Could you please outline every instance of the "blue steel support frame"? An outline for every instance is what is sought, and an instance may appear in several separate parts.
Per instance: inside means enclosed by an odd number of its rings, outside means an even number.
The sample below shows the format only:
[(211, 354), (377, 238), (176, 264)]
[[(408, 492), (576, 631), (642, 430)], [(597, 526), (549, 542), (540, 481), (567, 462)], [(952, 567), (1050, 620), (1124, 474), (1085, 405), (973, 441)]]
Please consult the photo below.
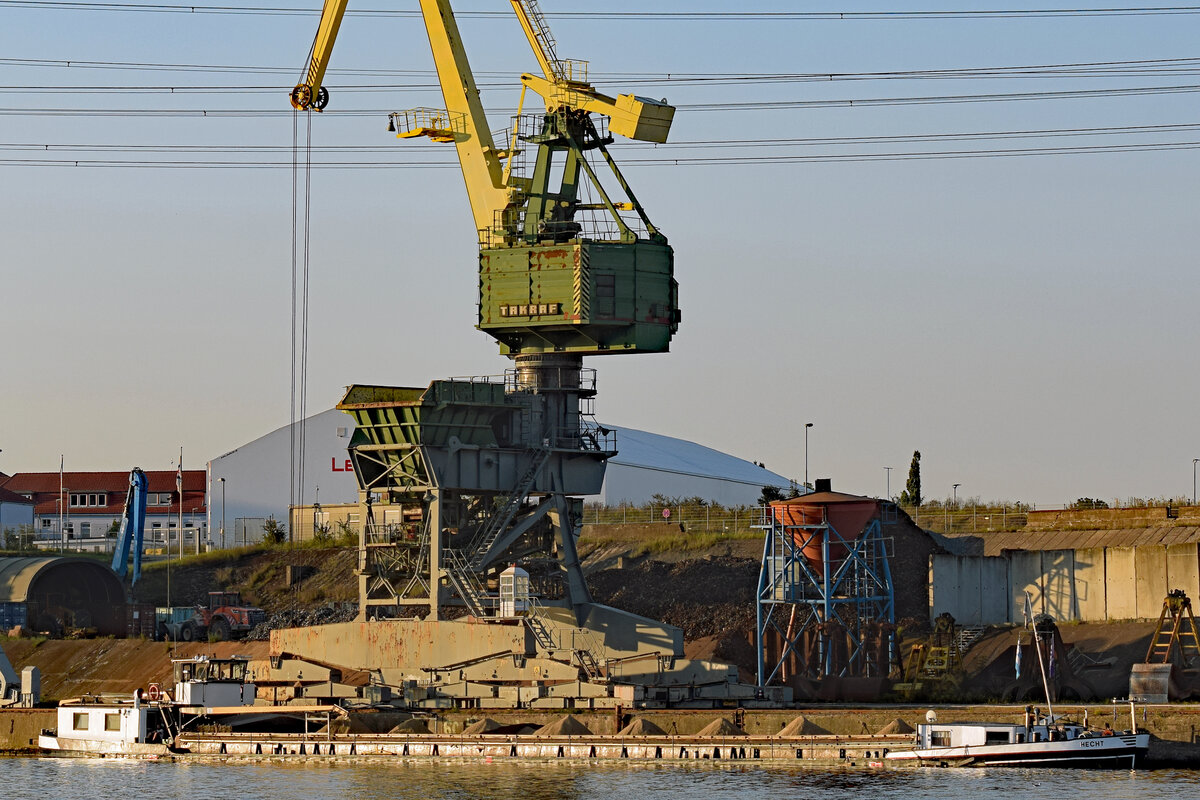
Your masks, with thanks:
[[(852, 540), (845, 539), (831, 524), (783, 525), (768, 508), (759, 527), (766, 531), (756, 607), (756, 641), (758, 652), (758, 684), (761, 688), (780, 678), (789, 656), (797, 656), (807, 677), (817, 678), (856, 675), (868, 659), (868, 643), (863, 631), (880, 625), (889, 664), (895, 661), (894, 621), (894, 594), (882, 526), (877, 518)], [(832, 628), (846, 635), (851, 646), (843, 663), (839, 663), (831, 643)], [(822, 561), (819, 575), (802, 552), (804, 547), (816, 541), (820, 537)], [(783, 648), (773, 663), (767, 664), (767, 637), (770, 632), (779, 633)], [(817, 656), (813, 659), (806, 658), (798, 646), (806, 634), (816, 631)], [(835, 560), (830, 557), (833, 546), (844, 548), (847, 554)], [(787, 610), (789, 618), (786, 629), (778, 618)], [(797, 628), (796, 615), (803, 616)]]
[(131, 587), (140, 578), (147, 502), (147, 479), (145, 473), (139, 468), (134, 467), (129, 476), (129, 486), (113, 558), (112, 569), (120, 577), (124, 578), (127, 572), (129, 555), (132, 548), (133, 560), (133, 570), (131, 578)]

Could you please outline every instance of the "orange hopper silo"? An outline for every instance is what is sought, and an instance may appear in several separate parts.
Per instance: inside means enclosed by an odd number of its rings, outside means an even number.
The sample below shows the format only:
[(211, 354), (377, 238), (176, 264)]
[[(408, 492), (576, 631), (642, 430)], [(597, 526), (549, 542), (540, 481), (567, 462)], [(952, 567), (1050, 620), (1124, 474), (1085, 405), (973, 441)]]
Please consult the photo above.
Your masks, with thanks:
[[(773, 518), (783, 526), (817, 526), (827, 522), (844, 541), (851, 542), (859, 537), (868, 524), (879, 512), (879, 503), (875, 499), (830, 491), (818, 491), (794, 499), (771, 502)], [(800, 548), (811, 569), (819, 576), (823, 574), (822, 552), (826, 531), (822, 528), (797, 528), (791, 531), (793, 541)], [(834, 562), (842, 560), (848, 552), (846, 547), (834, 536), (829, 545), (829, 558)]]

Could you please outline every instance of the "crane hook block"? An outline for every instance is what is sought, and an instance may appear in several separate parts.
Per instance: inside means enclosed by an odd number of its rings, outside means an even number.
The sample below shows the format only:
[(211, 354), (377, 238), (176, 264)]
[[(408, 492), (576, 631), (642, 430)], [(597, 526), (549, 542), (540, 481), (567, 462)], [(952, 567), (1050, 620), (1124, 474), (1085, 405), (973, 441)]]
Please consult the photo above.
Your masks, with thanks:
[(318, 111), (325, 109), (329, 102), (329, 93), (327, 88), (322, 86), (316, 91), (315, 98), (311, 87), (307, 84), (298, 84), (290, 94), (290, 100), (293, 107), (299, 110), (305, 110), (312, 109)]
[(293, 107), (299, 110), (305, 110), (310, 106), (312, 95), (311, 88), (306, 84), (297, 84), (290, 94), (290, 101)]

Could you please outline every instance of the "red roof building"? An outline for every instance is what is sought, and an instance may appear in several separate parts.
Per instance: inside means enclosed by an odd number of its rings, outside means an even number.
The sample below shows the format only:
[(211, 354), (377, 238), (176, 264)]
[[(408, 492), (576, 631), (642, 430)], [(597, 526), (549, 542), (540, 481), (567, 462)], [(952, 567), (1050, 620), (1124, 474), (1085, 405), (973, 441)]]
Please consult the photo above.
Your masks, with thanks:
[[(32, 501), (34, 505), (34, 526), (39, 540), (67, 541), (105, 539), (112, 526), (120, 523), (129, 487), (129, 472), (71, 472), (18, 473), (0, 480), (0, 487)], [(177, 488), (177, 472), (172, 470), (146, 471), (148, 483), (146, 528), (148, 541), (163, 540), (161, 535), (155, 536), (153, 531), (171, 532), (179, 526), (182, 506), (184, 531), (199, 532), (202, 541), (206, 532), (206, 470), (183, 470), (182, 475), (182, 503)]]

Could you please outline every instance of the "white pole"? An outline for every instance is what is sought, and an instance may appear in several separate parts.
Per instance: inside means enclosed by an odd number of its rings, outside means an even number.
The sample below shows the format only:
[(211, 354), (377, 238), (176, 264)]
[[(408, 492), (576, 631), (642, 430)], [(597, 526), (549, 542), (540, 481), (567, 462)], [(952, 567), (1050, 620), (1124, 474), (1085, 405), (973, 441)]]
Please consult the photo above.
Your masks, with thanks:
[(178, 526), (179, 546), (179, 557), (182, 561), (183, 545), (183, 469), (182, 465), (183, 457), (183, 449), (181, 445), (177, 473), (177, 490), (179, 498)]
[(59, 511), (60, 555), (65, 547), (64, 507), (64, 479), (63, 474), (64, 470), (65, 456), (60, 454), (60, 487), (58, 501)]

